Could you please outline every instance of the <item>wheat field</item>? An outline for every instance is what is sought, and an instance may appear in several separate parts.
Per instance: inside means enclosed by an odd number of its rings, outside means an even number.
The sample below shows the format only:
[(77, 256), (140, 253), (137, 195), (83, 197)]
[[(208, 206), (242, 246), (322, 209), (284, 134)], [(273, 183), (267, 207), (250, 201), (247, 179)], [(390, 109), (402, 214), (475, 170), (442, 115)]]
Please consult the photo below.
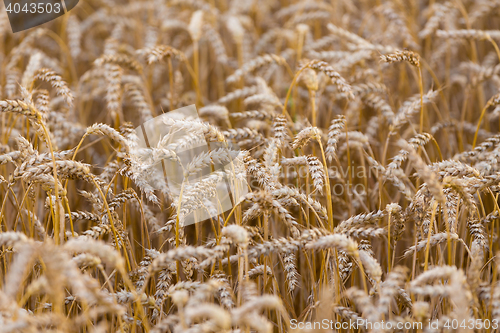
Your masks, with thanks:
[[(333, 0), (329, 1), (249, 0), (81, 0), (77, 7), (55, 21), (13, 35), (3, 5), (0, 17), (0, 332), (228, 332), (496, 332), (500, 323), (499, 241), (500, 223), (500, 0)], [(167, 112), (195, 104), (200, 119), (171, 120), (171, 127), (184, 133), (175, 143), (165, 139), (137, 157), (137, 128)], [(200, 139), (226, 146), (238, 145), (230, 159), (231, 171), (215, 172), (215, 164), (225, 159), (223, 148), (211, 150), (182, 165), (174, 149), (195, 142)], [(245, 193), (226, 210), (212, 200), (217, 197), (216, 180), (245, 180)], [(180, 194), (157, 182), (151, 170), (167, 161), (181, 164), (183, 175)], [(184, 217), (202, 211), (212, 217), (185, 226)], [(214, 171), (208, 177), (187, 181), (205, 168)]]

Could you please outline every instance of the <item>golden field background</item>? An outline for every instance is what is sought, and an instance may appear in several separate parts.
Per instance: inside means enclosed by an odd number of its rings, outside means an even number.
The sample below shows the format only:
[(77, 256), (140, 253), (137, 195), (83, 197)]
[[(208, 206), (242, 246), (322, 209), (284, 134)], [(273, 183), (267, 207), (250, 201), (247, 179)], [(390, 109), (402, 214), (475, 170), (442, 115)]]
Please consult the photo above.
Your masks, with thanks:
[[(292, 322), (355, 321), (386, 322), (386, 328), (339, 329), (343, 332), (493, 332), (500, 317), (500, 287), (497, 268), (500, 178), (500, 63), (499, 1), (438, 1), (400, 0), (264, 1), (188, 0), (118, 1), (82, 0), (75, 9), (53, 22), (13, 35), (3, 6), (0, 15), (0, 248), (0, 332), (331, 332), (335, 329), (297, 327)], [(213, 176), (188, 183), (188, 177), (224, 158), (217, 149), (195, 159), (185, 167), (183, 191), (178, 195), (150, 181), (150, 169), (166, 158), (177, 162), (175, 148), (194, 142), (196, 135), (221, 145), (238, 143), (237, 162), (245, 164), (245, 170), (234, 169), (221, 177), (247, 180), (249, 192), (228, 212), (208, 203), (215, 196)], [(134, 129), (159, 115), (195, 103), (201, 120), (174, 121), (171, 125), (187, 134), (178, 141), (155, 145), (145, 160), (133, 154), (137, 141)], [(216, 217), (183, 227), (182, 218), (197, 209), (208, 209)], [(437, 322), (436, 327), (396, 329), (397, 323)]]

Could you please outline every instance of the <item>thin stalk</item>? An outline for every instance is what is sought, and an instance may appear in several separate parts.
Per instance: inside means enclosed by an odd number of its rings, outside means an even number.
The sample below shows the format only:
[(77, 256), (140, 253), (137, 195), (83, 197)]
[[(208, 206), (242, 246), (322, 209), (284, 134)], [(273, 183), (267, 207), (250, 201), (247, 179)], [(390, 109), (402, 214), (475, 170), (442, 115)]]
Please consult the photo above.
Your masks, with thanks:
[[(49, 133), (43, 121), (39, 121), (39, 123), (44, 132), (49, 150), (51, 154), (52, 162), (53, 166), (54, 188), (54, 193), (56, 198), (55, 211), (54, 229), (54, 233), (55, 245), (59, 245), (61, 242), (59, 223), (58, 224), (60, 214), (61, 214), (59, 205), (56, 204), (59, 199), (59, 191), (58, 180), (57, 167), (53, 147), (51, 142)], [(38, 109), (36, 112), (39, 115)], [(70, 215), (71, 213), (69, 210), (68, 212)]]
[(388, 234), (387, 238), (388, 250), (388, 273), (392, 272), (391, 271), (391, 212), (389, 209), (388, 216)]
[(332, 203), (331, 190), (328, 171), (325, 154), (321, 140), (318, 136), (317, 140), (319, 144), (321, 153), (322, 154), (323, 164), (325, 175), (325, 183), (326, 191), (327, 203), (328, 221), (330, 229), (332, 233), (334, 228), (333, 223), (333, 210)]
[(422, 71), (420, 65), (418, 68), (419, 83), (420, 97), (421, 110), (420, 111), (420, 124), (419, 133), (423, 133), (424, 117), (424, 112), (423, 93), (423, 84)]
[(491, 103), (487, 103), (485, 107), (482, 109), (478, 122), (476, 130), (473, 141), (472, 148), (474, 149), (476, 145), (479, 131), (480, 130), (480, 126), (485, 115), (487, 109), (489, 108), (490, 104)]
[(167, 61), (169, 74), (170, 102), (170, 110), (174, 110), (175, 109), (174, 90), (173, 71), (173, 67), (172, 64), (171, 57), (168, 57)]
[[(199, 84), (200, 84), (199, 75), (199, 44), (197, 40), (196, 40), (194, 41), (193, 42), (193, 64), (195, 80), (196, 80), (198, 86), (198, 90), (200, 89)], [(197, 92), (197, 105), (201, 105), (202, 101), (201, 100), (201, 94)]]
[[(180, 236), (179, 238), (180, 232), (179, 233), (180, 227), (180, 223), (179, 216), (182, 200), (183, 193), (184, 189), (185, 182), (184, 179), (181, 185), (181, 188), (178, 201), (177, 207), (176, 218), (175, 239), (176, 244), (176, 248), (179, 248), (180, 244)], [(176, 263), (177, 276), (179, 280), (181, 275), (180, 276), (181, 269), (179, 260), (177, 260)]]
[(428, 267), (428, 263), (430, 248), (430, 241), (433, 228), (433, 222), (435, 218), (437, 206), (439, 202), (435, 201), (432, 208), (432, 213), (429, 227), (428, 234), (427, 243), (426, 247), (425, 258), (424, 271), (427, 271)]

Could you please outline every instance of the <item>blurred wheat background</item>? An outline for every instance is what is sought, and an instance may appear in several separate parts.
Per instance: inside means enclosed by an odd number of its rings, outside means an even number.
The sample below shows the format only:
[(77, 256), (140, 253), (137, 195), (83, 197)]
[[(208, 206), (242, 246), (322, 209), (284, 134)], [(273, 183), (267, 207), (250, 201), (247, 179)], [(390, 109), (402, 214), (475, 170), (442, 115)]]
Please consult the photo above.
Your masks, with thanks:
[[(365, 320), (390, 323), (439, 322), (435, 328), (339, 330), (383, 332), (492, 332), (500, 315), (500, 285), (498, 281), (500, 159), (500, 0), (336, 0), (326, 1), (250, 0), (169, 0), (119, 1), (81, 0), (76, 8), (55, 21), (24, 32), (12, 34), (3, 5), (0, 15), (0, 332), (280, 332), (301, 331), (291, 325), (292, 318), (300, 322)], [(213, 177), (188, 186), (181, 196), (173, 196), (167, 188), (155, 188), (146, 178), (150, 167), (165, 158), (175, 159), (172, 143), (156, 145), (147, 161), (139, 160), (131, 152), (136, 143), (135, 128), (163, 113), (195, 103), (202, 121), (190, 120), (172, 124), (178, 128), (220, 144), (235, 142), (242, 148), (237, 158), (246, 166), (229, 177), (246, 177), (249, 192), (231, 211), (221, 212), (206, 203), (215, 194)], [(183, 227), (181, 217), (199, 207), (217, 212), (212, 219)], [(212, 165), (220, 157), (215, 149), (186, 166), (185, 176)], [(446, 327), (454, 319), (466, 326)], [(484, 328), (468, 324), (482, 319)], [(180, 145), (195, 140), (188, 134)], [(316, 328), (302, 332), (336, 331)]]

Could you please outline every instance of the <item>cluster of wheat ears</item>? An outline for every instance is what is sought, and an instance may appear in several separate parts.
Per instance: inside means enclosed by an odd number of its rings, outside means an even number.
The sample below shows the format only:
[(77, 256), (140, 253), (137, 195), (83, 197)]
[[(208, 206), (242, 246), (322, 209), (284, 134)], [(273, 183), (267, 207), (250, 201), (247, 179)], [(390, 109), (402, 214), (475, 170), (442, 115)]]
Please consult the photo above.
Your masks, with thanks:
[[(437, 322), (414, 331), (447, 331), (451, 320), (468, 323), (454, 328), (460, 331), (494, 331), (493, 320), (500, 320), (500, 284), (498, 280), (500, 165), (500, 47), (500, 0), (339, 0), (333, 1), (241, 0), (138, 0), (120, 1), (84, 0), (68, 14), (44, 26), (12, 35), (4, 8), (0, 14), (0, 332), (288, 332), (301, 329), (290, 322), (355, 321), (361, 318), (374, 322), (394, 323), (386, 332), (398, 331), (396, 323)], [(212, 204), (218, 172), (187, 185), (179, 195), (150, 183), (150, 169), (165, 159), (176, 160), (174, 148), (196, 140), (194, 134), (221, 144), (237, 142), (241, 149), (234, 158), (246, 167), (223, 176), (246, 179), (249, 191), (227, 212)], [(180, 143), (163, 141), (151, 148), (145, 160), (132, 154), (137, 142), (135, 128), (159, 115), (195, 103), (200, 119), (171, 120), (170, 125), (186, 132)], [(214, 149), (185, 166), (184, 178), (224, 158)], [(212, 218), (184, 227), (181, 218), (199, 209), (210, 210)], [(492, 322), (490, 328), (478, 328), (475, 319)], [(359, 331), (383, 331), (363, 326)]]

